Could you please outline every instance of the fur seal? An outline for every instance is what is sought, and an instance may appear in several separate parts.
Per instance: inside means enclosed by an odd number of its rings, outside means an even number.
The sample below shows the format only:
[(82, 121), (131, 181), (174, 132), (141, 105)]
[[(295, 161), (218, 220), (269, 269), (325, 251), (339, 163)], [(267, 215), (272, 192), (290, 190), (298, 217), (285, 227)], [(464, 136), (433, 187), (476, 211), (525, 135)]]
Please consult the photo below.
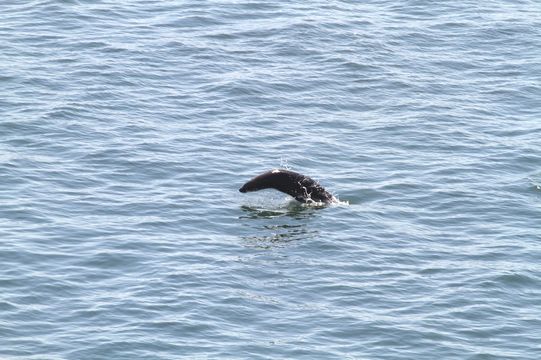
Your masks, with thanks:
[(274, 169), (259, 175), (253, 178), (242, 186), (239, 190), (242, 193), (250, 192), (265, 189), (272, 188), (285, 193), (291, 196), (301, 203), (311, 203), (315, 202), (328, 203), (337, 202), (336, 198), (322, 187), (318, 182), (307, 176), (285, 169)]

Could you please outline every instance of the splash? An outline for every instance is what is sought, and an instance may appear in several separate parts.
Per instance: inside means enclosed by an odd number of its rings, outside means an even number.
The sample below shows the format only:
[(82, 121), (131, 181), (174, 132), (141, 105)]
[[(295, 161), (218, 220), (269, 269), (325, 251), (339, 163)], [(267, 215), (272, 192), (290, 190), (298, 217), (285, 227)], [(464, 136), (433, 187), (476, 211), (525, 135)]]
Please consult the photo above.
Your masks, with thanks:
[(284, 194), (272, 189), (265, 189), (267, 190), (262, 190), (255, 193), (250, 193), (243, 197), (243, 202), (245, 206), (256, 209), (263, 210), (282, 210), (287, 208), (294, 204), (300, 204), (290, 196)]
[(288, 160), (283, 157), (281, 157), (280, 160), (280, 168), (282, 168), (288, 170), (292, 170), (290, 164), (289, 166)]
[(301, 205), (299, 206), (312, 207), (317, 207), (315, 208), (324, 207), (332, 207), (345, 206), (349, 206), (349, 201), (341, 201), (338, 197), (338, 196), (333, 194), (333, 199), (332, 201), (327, 203), (319, 201), (315, 201), (311, 199), (308, 199), (306, 203), (299, 204)]
[(540, 191), (541, 189), (541, 183), (535, 179), (531, 177), (529, 177), (527, 178), (531, 185), (535, 191)]

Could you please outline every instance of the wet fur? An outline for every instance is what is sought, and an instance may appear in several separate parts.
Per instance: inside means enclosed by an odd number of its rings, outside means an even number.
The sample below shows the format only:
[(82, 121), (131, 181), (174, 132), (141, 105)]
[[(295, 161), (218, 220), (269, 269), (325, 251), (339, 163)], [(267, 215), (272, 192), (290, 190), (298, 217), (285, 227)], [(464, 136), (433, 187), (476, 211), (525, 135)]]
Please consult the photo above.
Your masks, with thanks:
[(274, 169), (257, 176), (252, 179), (242, 186), (239, 191), (243, 193), (272, 188), (290, 195), (298, 201), (303, 203), (316, 202), (328, 203), (336, 201), (334, 196), (328, 192), (316, 181), (307, 176), (289, 170), (281, 169)]

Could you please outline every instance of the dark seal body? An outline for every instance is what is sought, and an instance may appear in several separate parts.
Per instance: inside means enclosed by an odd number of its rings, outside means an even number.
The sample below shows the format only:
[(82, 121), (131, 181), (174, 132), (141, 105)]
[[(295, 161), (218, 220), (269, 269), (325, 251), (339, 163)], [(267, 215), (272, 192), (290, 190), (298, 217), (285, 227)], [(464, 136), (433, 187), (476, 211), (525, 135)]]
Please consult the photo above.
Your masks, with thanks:
[(330, 203), (336, 201), (333, 195), (328, 192), (316, 181), (307, 176), (291, 171), (283, 169), (276, 169), (264, 173), (255, 177), (242, 186), (239, 191), (243, 193), (266, 189), (270, 188), (278, 190), (287, 194), (293, 197), (298, 201), (303, 203), (316, 202)]

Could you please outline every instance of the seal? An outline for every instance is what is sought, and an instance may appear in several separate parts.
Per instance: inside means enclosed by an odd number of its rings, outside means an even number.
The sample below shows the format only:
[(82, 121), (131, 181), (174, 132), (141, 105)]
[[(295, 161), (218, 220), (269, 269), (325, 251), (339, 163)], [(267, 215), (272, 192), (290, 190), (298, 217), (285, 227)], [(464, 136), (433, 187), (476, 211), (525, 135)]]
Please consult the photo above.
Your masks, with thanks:
[(307, 176), (285, 169), (274, 169), (259, 175), (253, 178), (242, 186), (239, 190), (242, 193), (251, 192), (271, 188), (285, 193), (291, 196), (301, 203), (311, 203), (315, 202), (328, 203), (337, 202), (336, 198), (322, 187), (318, 182)]

